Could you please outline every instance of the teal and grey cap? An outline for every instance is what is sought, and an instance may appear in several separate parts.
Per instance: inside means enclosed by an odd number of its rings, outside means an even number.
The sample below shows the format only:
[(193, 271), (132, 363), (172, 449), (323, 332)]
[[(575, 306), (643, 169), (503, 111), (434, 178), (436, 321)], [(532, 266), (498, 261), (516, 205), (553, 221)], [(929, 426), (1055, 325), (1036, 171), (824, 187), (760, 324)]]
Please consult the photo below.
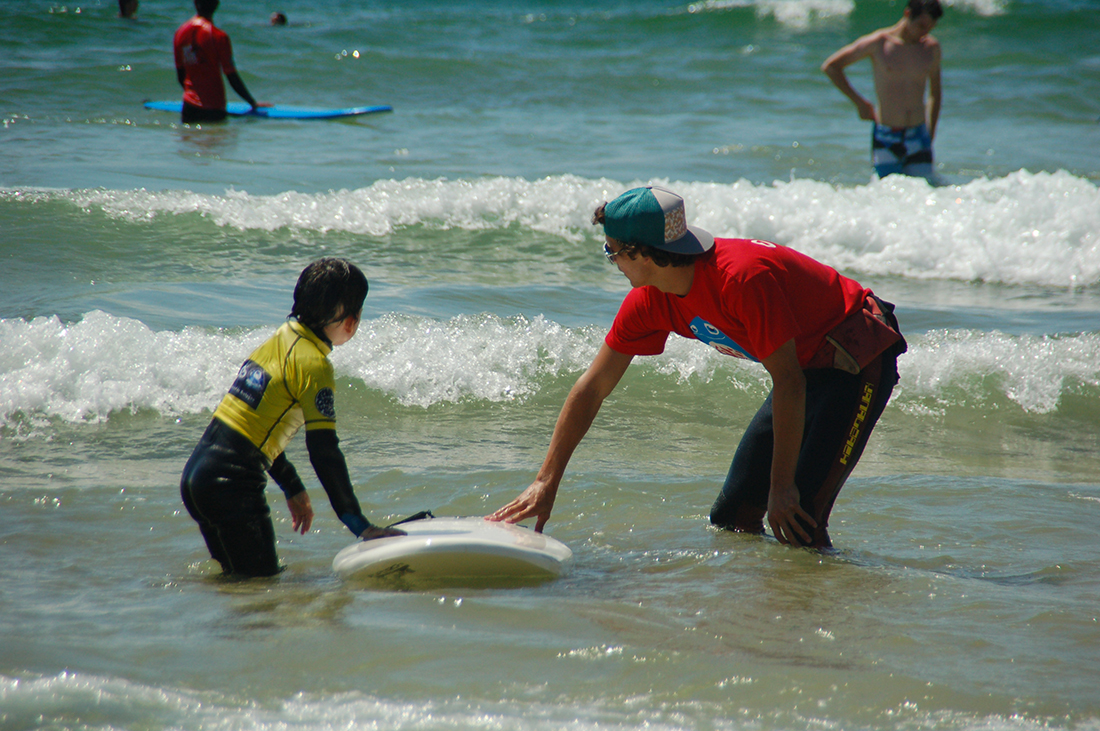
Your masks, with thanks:
[(714, 236), (699, 228), (687, 225), (683, 198), (667, 189), (656, 186), (648, 186), (627, 191), (606, 205), (604, 211), (604, 230), (606, 235), (625, 244), (643, 245), (674, 253), (689, 254), (699, 254), (710, 250), (714, 244)]

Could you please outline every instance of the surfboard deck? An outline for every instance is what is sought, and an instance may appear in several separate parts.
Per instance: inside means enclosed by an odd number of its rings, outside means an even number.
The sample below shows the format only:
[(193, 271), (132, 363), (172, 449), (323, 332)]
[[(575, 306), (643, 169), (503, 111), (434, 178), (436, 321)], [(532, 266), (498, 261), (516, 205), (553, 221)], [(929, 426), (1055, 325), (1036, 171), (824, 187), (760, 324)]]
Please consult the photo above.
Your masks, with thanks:
[[(317, 108), (277, 105), (269, 107), (259, 107), (254, 110), (245, 102), (228, 102), (226, 106), (227, 114), (231, 116), (250, 116), (277, 119), (326, 119), (373, 114), (392, 111), (392, 106), (384, 105), (340, 108)], [(182, 109), (182, 100), (173, 101), (146, 101), (143, 106), (149, 110), (180, 113)]]
[(357, 542), (339, 551), (333, 561), (333, 571), (343, 578), (387, 583), (479, 586), (535, 583), (559, 577), (572, 564), (572, 551), (560, 541), (522, 526), (487, 521), (480, 517), (428, 518), (398, 524), (408, 535)]

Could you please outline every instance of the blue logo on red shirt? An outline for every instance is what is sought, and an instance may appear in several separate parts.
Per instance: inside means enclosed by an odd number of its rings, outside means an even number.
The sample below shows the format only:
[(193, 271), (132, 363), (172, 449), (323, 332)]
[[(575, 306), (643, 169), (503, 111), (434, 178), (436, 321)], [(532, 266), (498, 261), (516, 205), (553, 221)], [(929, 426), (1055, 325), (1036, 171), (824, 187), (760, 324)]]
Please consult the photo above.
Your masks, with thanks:
[(696, 317), (688, 324), (692, 332), (698, 340), (713, 347), (719, 352), (726, 355), (758, 362), (758, 361), (728, 336), (713, 325), (700, 317)]

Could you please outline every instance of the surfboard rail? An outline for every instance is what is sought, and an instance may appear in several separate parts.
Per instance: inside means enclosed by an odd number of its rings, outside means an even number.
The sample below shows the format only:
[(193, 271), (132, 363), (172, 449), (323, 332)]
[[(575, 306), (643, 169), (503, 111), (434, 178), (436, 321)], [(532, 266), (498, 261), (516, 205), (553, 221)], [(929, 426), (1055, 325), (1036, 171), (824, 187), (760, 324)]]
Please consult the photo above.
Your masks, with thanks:
[(527, 583), (550, 580), (562, 575), (572, 563), (572, 551), (560, 541), (522, 526), (487, 521), (480, 517), (427, 518), (400, 523), (399, 527), (408, 535), (355, 542), (338, 552), (333, 561), (333, 571), (343, 578), (386, 581), (446, 583), (467, 582)]

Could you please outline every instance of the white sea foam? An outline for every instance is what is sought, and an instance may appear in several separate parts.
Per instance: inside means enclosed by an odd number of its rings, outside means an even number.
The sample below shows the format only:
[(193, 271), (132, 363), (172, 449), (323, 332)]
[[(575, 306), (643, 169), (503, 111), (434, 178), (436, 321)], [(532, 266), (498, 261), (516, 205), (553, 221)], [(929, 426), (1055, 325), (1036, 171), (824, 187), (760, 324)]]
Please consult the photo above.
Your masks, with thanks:
[(855, 8), (854, 0), (706, 0), (688, 5), (688, 13), (701, 13), (749, 7), (755, 9), (757, 17), (770, 17), (781, 24), (798, 29), (806, 28), (814, 18), (847, 17)]
[(970, 12), (980, 16), (989, 17), (1004, 15), (1008, 9), (1008, 0), (944, 0), (944, 5), (957, 11)]
[(758, 17), (771, 17), (781, 24), (798, 29), (808, 27), (811, 21), (817, 18), (846, 17), (855, 9), (854, 0), (758, 0), (755, 4)]
[(1022, 335), (1018, 336), (995, 332), (937, 330), (925, 334), (899, 363), (902, 381), (899, 391), (907, 401), (929, 397), (942, 403), (981, 402), (989, 393), (1006, 398), (1030, 413), (1047, 413), (1056, 411), (1064, 397), (1088, 389), (1095, 399), (1100, 382), (1100, 334), (1095, 333), (1064, 337)]
[(340, 371), (361, 379), (369, 386), (391, 395), (404, 405), (426, 407), (435, 403), (467, 400), (508, 401), (534, 392), (542, 379), (564, 372), (577, 372), (588, 366), (603, 334), (592, 329), (570, 330), (539, 316), (531, 320), (520, 317), (505, 320), (494, 316), (458, 316), (446, 322), (388, 314), (362, 328), (360, 336), (332, 354), (333, 363)]
[[(664, 704), (642, 696), (586, 702), (546, 703), (528, 699), (483, 701), (458, 697), (405, 702), (381, 698), (356, 691), (327, 694), (301, 693), (278, 701), (241, 703), (223, 694), (149, 686), (126, 680), (81, 673), (63, 672), (55, 676), (15, 678), (0, 675), (0, 705), (5, 728), (69, 727), (94, 728), (166, 728), (183, 730), (326, 731), (345, 728), (426, 731), (441, 729), (493, 729), (501, 731), (548, 731), (552, 729), (678, 731), (757, 728), (740, 718), (726, 718), (724, 710), (712, 703), (688, 700)], [(915, 728), (949, 728), (964, 731), (1026, 731), (1060, 727), (1021, 716), (975, 715), (949, 711), (918, 711), (915, 703), (903, 710)], [(777, 728), (812, 728), (833, 726), (832, 722), (782, 710), (762, 725)], [(1097, 729), (1091, 718), (1078, 728)]]
[[(151, 220), (162, 214), (200, 214), (221, 226), (272, 231), (285, 227), (322, 232), (336, 231), (375, 236), (386, 235), (401, 227), (420, 225), (446, 230), (453, 228), (472, 230), (506, 228), (513, 225), (576, 239), (581, 229), (588, 230), (591, 211), (602, 201), (624, 190), (623, 184), (608, 180), (591, 180), (567, 175), (528, 181), (521, 178), (496, 177), (453, 181), (434, 179), (379, 180), (366, 188), (315, 194), (289, 192), (265, 197), (232, 190), (222, 195), (197, 194), (185, 191), (109, 190), (74, 191), (63, 194), (82, 208), (100, 208), (109, 215), (128, 220)], [(27, 201), (40, 200), (40, 196), (23, 196)]]
[(42, 317), (31, 320), (0, 320), (0, 408), (0, 423), (5, 423), (17, 412), (29, 417), (50, 417), (72, 422), (97, 422), (113, 413), (151, 408), (166, 414), (193, 413), (217, 404), (213, 395), (225, 390), (243, 359), (263, 340), (263, 331), (234, 336), (191, 329), (180, 332), (155, 332), (136, 320), (112, 316), (96, 310), (74, 324), (64, 324), (56, 317)]
[[(836, 17), (847, 18), (855, 9), (855, 0), (704, 0), (687, 5), (687, 12), (692, 13), (718, 12), (741, 8), (754, 8), (757, 17), (770, 17), (780, 24), (796, 29), (805, 29), (816, 19), (826, 19)], [(988, 17), (1004, 15), (1007, 11), (1007, 0), (944, 0), (944, 5), (957, 12), (963, 12)]]
[(691, 202), (693, 221), (712, 232), (767, 239), (792, 246), (835, 267), (873, 274), (888, 274), (916, 278), (1050, 285), (1061, 287), (1087, 286), (1100, 282), (1100, 189), (1090, 182), (1062, 172), (1056, 174), (1017, 172), (1003, 178), (974, 181), (965, 185), (935, 188), (920, 179), (894, 176), (855, 188), (840, 188), (807, 179), (758, 187), (743, 181), (732, 186), (697, 184), (676, 187)]
[[(156, 332), (137, 321), (96, 311), (69, 325), (55, 317), (0, 321), (0, 424), (9, 424), (19, 414), (28, 419), (54, 418), (73, 423), (102, 421), (114, 413), (153, 410), (165, 415), (200, 413), (217, 405), (244, 358), (272, 332), (268, 327), (236, 333), (195, 329)], [(463, 401), (506, 402), (531, 396), (552, 379), (581, 373), (603, 341), (601, 328), (570, 329), (541, 317), (458, 316), (446, 321), (399, 315), (387, 315), (363, 323), (358, 337), (331, 355), (338, 377), (356, 379), (405, 406), (420, 408)], [(936, 331), (910, 338), (910, 352), (901, 362), (902, 381), (895, 402), (931, 400), (948, 405), (982, 409), (990, 399), (1008, 399), (1027, 413), (1055, 412), (1066, 395), (1085, 393), (1096, 399), (1100, 381), (1100, 333), (1050, 337), (969, 331)], [(694, 341), (672, 337), (665, 355), (638, 360), (640, 366), (682, 381), (719, 382), (757, 391), (767, 383), (764, 369), (731, 360)]]
[(215, 195), (180, 192), (87, 190), (19, 195), (25, 201), (60, 196), (85, 209), (98, 208), (113, 217), (135, 221), (153, 220), (162, 215), (199, 214), (224, 227), (272, 231), (283, 228), (321, 232), (338, 231), (378, 237), (405, 227), (478, 230), (518, 227), (578, 242), (593, 236), (590, 214), (598, 204), (635, 185), (653, 182), (668, 185), (685, 197), (690, 221), (718, 235), (763, 238), (792, 246), (836, 267), (859, 273), (929, 279), (1026, 284), (1072, 288), (1100, 284), (1100, 187), (1066, 172), (1034, 174), (1020, 170), (1002, 178), (976, 180), (960, 186), (931, 187), (924, 180), (895, 176), (863, 186), (843, 187), (806, 179), (757, 186), (744, 180), (731, 184), (667, 181), (620, 182), (558, 175), (533, 181), (502, 177), (455, 181), (411, 179), (379, 181), (366, 188), (317, 194), (287, 193), (268, 197), (236, 191)]

